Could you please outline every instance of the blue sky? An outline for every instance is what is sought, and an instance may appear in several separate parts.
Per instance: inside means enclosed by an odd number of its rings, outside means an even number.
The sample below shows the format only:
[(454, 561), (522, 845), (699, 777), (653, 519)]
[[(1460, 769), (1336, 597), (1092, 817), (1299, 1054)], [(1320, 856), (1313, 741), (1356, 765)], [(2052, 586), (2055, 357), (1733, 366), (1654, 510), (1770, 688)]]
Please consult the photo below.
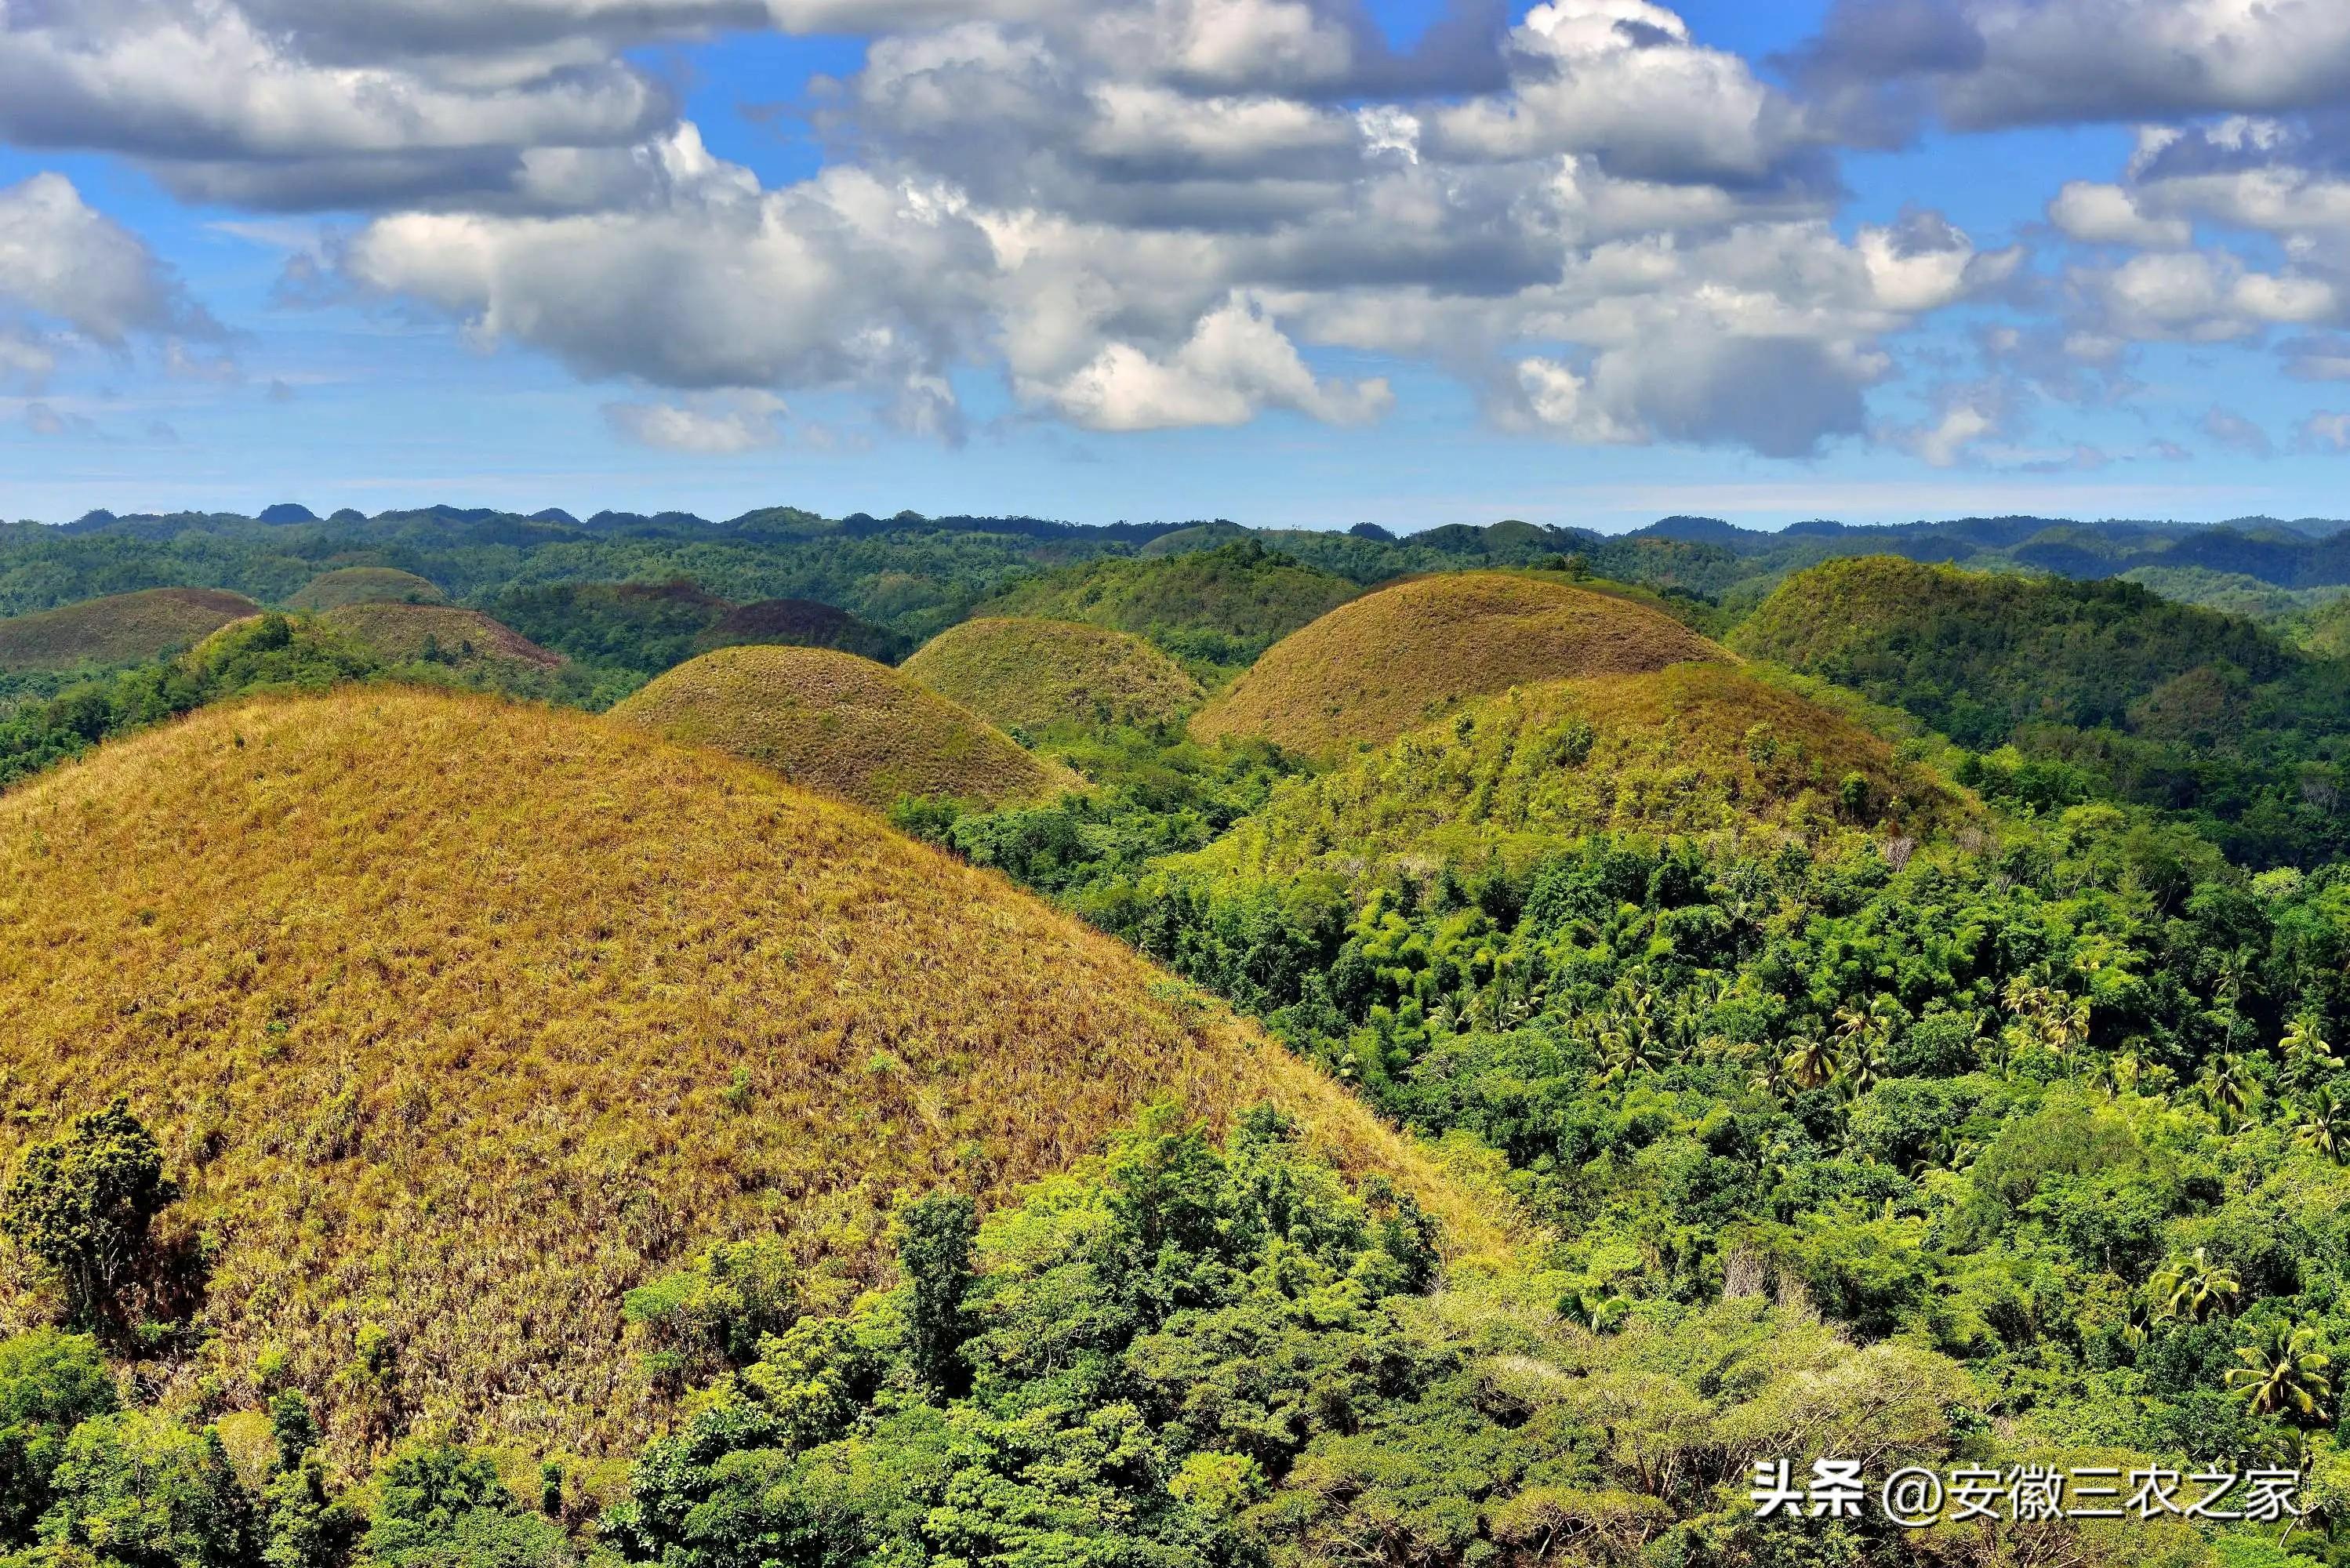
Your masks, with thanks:
[(2350, 16), (2310, 0), (1846, 0), (1846, 4), (1555, 0), (1539, 7), (1336, 0), (111, 0), (105, 5), (0, 9), (0, 514), (62, 521), (86, 510), (466, 504), (519, 508), (1012, 512), (1095, 521), (1217, 515), (1267, 525), (1425, 527), (1509, 516), (1616, 529), (1684, 512), (1768, 526), (1814, 515), (1874, 521), (1994, 512), (2209, 519), (2350, 513), (2350, 192), (2339, 104), (2350, 88)]

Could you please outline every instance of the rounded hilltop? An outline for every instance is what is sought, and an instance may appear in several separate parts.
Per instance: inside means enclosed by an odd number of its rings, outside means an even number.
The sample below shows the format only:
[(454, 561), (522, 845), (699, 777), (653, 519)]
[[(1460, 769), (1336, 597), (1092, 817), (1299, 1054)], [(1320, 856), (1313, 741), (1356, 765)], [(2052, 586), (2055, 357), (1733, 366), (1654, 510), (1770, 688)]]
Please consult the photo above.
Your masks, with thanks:
[(362, 602), (342, 606), (323, 617), (328, 624), (390, 663), (435, 662), (461, 670), (490, 667), (515, 670), (552, 670), (563, 665), (562, 657), (536, 644), (482, 612), (445, 606), (408, 603)]
[(1295, 751), (1326, 757), (1364, 743), (1379, 744), (1476, 698), (1527, 682), (1586, 675), (1648, 672), (1689, 660), (1730, 659), (1728, 652), (1662, 612), (1628, 599), (1530, 575), (1479, 571), (1409, 579), (1352, 600), (1275, 645), (1233, 686), (1193, 718), (1191, 732), (1203, 741), (1260, 735)]
[(709, 746), (772, 768), (795, 783), (879, 810), (908, 795), (939, 796), (997, 805), (1040, 801), (1072, 786), (1074, 776), (1032, 754), (983, 720), (887, 666), (837, 650), (753, 644), (713, 651), (671, 670), (613, 710), (614, 720), (682, 743)]
[(72, 670), (78, 666), (135, 663), (195, 644), (225, 625), (258, 614), (260, 606), (240, 595), (213, 589), (161, 588), (95, 599), (0, 621), (0, 674)]
[(1968, 812), (1963, 796), (1929, 770), (1900, 761), (1887, 742), (1833, 711), (1732, 665), (1692, 661), (1646, 673), (1589, 676), (1523, 686), (1485, 698), (1322, 774), (1284, 784), (1259, 812), (1189, 862), (1231, 875), (1283, 877), (1317, 867), (1341, 871), (1416, 858), (1461, 866), (1496, 860), (1518, 869), (1592, 833), (1698, 834), (1762, 828), (1794, 834), (1861, 832), (1917, 835), (1933, 831)]
[(962, 623), (935, 637), (901, 667), (906, 676), (1001, 726), (1038, 732), (1064, 720), (1093, 724), (1158, 724), (1172, 722), (1199, 703), (1201, 690), (1180, 666), (1138, 638), (1095, 625), (1024, 618), (993, 618)]
[[(166, 1239), (210, 1238), (204, 1346), (155, 1366), (168, 1395), (251, 1407), (258, 1353), (281, 1346), (287, 1383), (312, 1392), (347, 1458), (421, 1419), (451, 1433), (606, 1454), (630, 1451), (668, 1409), (621, 1334), (620, 1297), (719, 1241), (781, 1231), (804, 1265), (851, 1290), (885, 1270), (887, 1194), (948, 1182), (992, 1200), (1066, 1165), (1153, 1098), (1172, 1095), (1220, 1124), (1255, 1103), (1280, 1103), (1352, 1168), (1388, 1169), (1475, 1232), (1456, 1191), (1339, 1088), (1116, 942), (1006, 885), (756, 768), (577, 713), (395, 686), (224, 706), (109, 747), (0, 801), (0, 1161), (120, 1093), (156, 1131), (186, 1198), (166, 1215)], [(350, 1377), (355, 1345), (376, 1343), (381, 1374)], [(14, 1312), (35, 1310), (23, 1275), (9, 1276)]]
[(286, 600), (288, 608), (312, 613), (323, 613), (359, 604), (385, 603), (442, 605), (448, 601), (439, 587), (423, 577), (403, 570), (377, 566), (357, 566), (336, 569), (319, 576)]

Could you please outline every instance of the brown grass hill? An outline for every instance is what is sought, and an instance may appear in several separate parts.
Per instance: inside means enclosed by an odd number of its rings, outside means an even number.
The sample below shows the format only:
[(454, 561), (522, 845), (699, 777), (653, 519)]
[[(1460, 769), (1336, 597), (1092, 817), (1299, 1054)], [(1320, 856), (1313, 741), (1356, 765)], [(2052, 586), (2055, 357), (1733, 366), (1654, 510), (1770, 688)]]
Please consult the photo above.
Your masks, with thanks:
[(211, 589), (163, 588), (110, 597), (0, 621), (0, 673), (71, 670), (83, 665), (125, 664), (147, 660), (178, 649), (190, 648), (224, 626), (256, 614), (261, 607), (239, 595)]
[(1201, 688), (1180, 666), (1138, 638), (1107, 628), (1066, 621), (993, 618), (963, 623), (936, 637), (901, 667), (905, 675), (1000, 726), (1036, 733), (1065, 721), (1102, 725), (1172, 723), (1200, 702)]
[(417, 575), (393, 568), (363, 566), (343, 568), (322, 575), (287, 599), (287, 608), (321, 614), (353, 605), (375, 603), (446, 604), (446, 597), (434, 584)]
[(413, 662), (439, 664), (458, 670), (508, 669), (546, 670), (560, 667), (563, 659), (479, 611), (451, 607), (400, 603), (358, 603), (332, 610), (324, 618), (332, 627), (392, 665)]
[(1533, 681), (1584, 675), (1651, 671), (1690, 659), (1728, 659), (1727, 652), (1661, 612), (1632, 601), (1535, 576), (1482, 571), (1432, 576), (1386, 587), (1332, 611), (1274, 647), (1230, 689), (1192, 719), (1191, 732), (1202, 741), (1261, 735), (1299, 753), (1327, 757), (1365, 743), (1381, 744), (1470, 701)]
[(1103, 558), (1057, 570), (1016, 585), (975, 609), (979, 617), (1054, 619), (1097, 625), (1144, 638), (1213, 685), (1247, 666), (1273, 644), (1360, 593), (1356, 583), (1246, 542), (1147, 559)]
[[(252, 1407), (257, 1355), (276, 1346), (286, 1382), (317, 1399), (346, 1461), (415, 1426), (547, 1453), (624, 1454), (667, 1413), (622, 1331), (621, 1297), (719, 1241), (780, 1234), (801, 1264), (807, 1300), (824, 1303), (882, 1277), (890, 1195), (948, 1182), (992, 1201), (1087, 1153), (1149, 1099), (1174, 1096), (1218, 1124), (1254, 1103), (1283, 1105), (1348, 1167), (1391, 1171), (1451, 1222), (1464, 1251), (1498, 1244), (1466, 1190), (1332, 1083), (1127, 949), (1033, 898), (757, 768), (570, 711), (395, 686), (220, 706), (102, 750), (0, 801), (0, 1164), (120, 1093), (156, 1131), (187, 1196), (164, 1217), (164, 1239), (208, 1238), (203, 1345), (146, 1366), (170, 1397)], [(11, 1251), (0, 1281), (12, 1322), (38, 1314), (47, 1293)]]
[(697, 643), (697, 652), (734, 646), (770, 645), (829, 649), (889, 664), (898, 663), (911, 650), (912, 640), (828, 604), (812, 600), (786, 598), (764, 601), (734, 608), (704, 632)]
[(1283, 784), (1262, 810), (1183, 864), (1242, 877), (1284, 878), (1311, 869), (1376, 877), (1393, 864), (1501, 864), (1518, 870), (1570, 842), (1600, 831), (1694, 835), (1762, 828), (1799, 836), (1861, 831), (1888, 837), (1928, 835), (1969, 813), (1970, 804), (1930, 770), (1901, 762), (1887, 742), (1835, 712), (1729, 664), (1690, 662), (1647, 673), (1590, 676), (1514, 688), (1347, 761), (1332, 772)]
[(880, 810), (907, 795), (941, 796), (994, 806), (1037, 802), (1074, 786), (1076, 775), (1032, 754), (986, 722), (880, 663), (835, 650), (747, 645), (709, 653), (665, 674), (613, 710), (615, 720), (682, 743), (709, 746), (768, 766), (798, 784)]

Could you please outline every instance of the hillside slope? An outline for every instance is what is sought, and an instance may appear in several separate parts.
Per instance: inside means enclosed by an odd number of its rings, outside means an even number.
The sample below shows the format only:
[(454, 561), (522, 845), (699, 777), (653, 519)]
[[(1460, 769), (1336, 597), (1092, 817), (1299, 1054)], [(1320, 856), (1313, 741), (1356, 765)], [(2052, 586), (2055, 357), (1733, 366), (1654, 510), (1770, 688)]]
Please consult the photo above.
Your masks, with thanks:
[(901, 667), (906, 676), (1002, 727), (1040, 731), (1063, 721), (1104, 724), (1172, 722), (1200, 701), (1201, 688), (1181, 667), (1138, 638), (1103, 628), (1063, 621), (1008, 618), (974, 620), (951, 628), (928, 643)]
[(1380, 589), (1333, 611), (1276, 646), (1192, 721), (1191, 732), (1204, 741), (1260, 734), (1295, 751), (1326, 756), (1365, 742), (1382, 743), (1469, 701), (1526, 682), (1582, 675), (1648, 671), (1686, 660), (1727, 658), (1723, 650), (1658, 610), (1557, 581), (1510, 573), (1468, 572), (1415, 579)]
[[(1151, 1096), (1172, 1092), (1216, 1120), (1265, 1098), (1294, 1107), (1348, 1164), (1393, 1169), (1455, 1217), (1472, 1245), (1482, 1232), (1454, 1190), (1343, 1093), (1116, 943), (1002, 884), (760, 771), (581, 715), (395, 688), (222, 707), (105, 750), (0, 800), (0, 1055), (7, 1100), (0, 1166), (33, 1137), (121, 1092), (157, 1130), (189, 1194), (168, 1224), (214, 1239), (203, 1349), (161, 1373), (180, 1393), (213, 1379), (229, 1403), (251, 1405), (255, 1354), (278, 1344), (348, 1453), (419, 1420), (541, 1446), (608, 1453), (643, 1438), (662, 1411), (620, 1341), (619, 1295), (714, 1240), (783, 1229), (800, 1255), (872, 1278), (890, 1192), (949, 1180), (993, 1198), (1066, 1164)], [(364, 1375), (356, 1345), (380, 1342)]]
[(1470, 868), (1495, 859), (1513, 870), (1592, 832), (1698, 833), (1764, 825), (1792, 832), (1861, 827), (1924, 833), (1961, 813), (1960, 796), (1927, 771), (1899, 763), (1885, 742), (1835, 713), (1728, 665), (1687, 662), (1648, 674), (1596, 676), (1532, 685), (1488, 698), (1324, 774), (1284, 784), (1261, 811), (1185, 864), (1233, 875), (1284, 877), (1314, 867), (1374, 875), (1402, 858)]
[(550, 670), (562, 664), (562, 658), (479, 611), (443, 606), (374, 602), (348, 605), (327, 615), (328, 624), (391, 663), (420, 661), (442, 664), (459, 670), (487, 667)]
[(834, 650), (747, 645), (710, 653), (668, 673), (613, 710), (614, 720), (682, 743), (711, 746), (768, 766), (806, 787), (881, 809), (905, 795), (935, 795), (996, 805), (1045, 799), (1075, 782), (1066, 773), (1034, 756), (982, 720), (886, 666)]
[(320, 614), (356, 604), (382, 603), (445, 604), (446, 597), (434, 583), (414, 574), (389, 567), (346, 567), (324, 574), (285, 601), (289, 608)]
[(0, 673), (72, 669), (82, 664), (121, 664), (152, 659), (172, 649), (191, 646), (222, 627), (257, 613), (260, 606), (239, 595), (209, 589), (161, 588), (102, 598), (0, 621)]

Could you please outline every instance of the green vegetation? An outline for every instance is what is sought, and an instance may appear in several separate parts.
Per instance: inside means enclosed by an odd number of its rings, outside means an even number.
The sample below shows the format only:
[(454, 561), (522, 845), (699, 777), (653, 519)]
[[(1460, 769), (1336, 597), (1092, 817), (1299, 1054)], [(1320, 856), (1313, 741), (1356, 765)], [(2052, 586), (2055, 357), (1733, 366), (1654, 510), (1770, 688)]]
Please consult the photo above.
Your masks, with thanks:
[(1966, 765), (1960, 779), (1993, 797), (2049, 808), (2100, 796), (2184, 814), (2240, 863), (2316, 865), (2350, 843), (2339, 809), (2350, 732), (2350, 664), (2301, 655), (2250, 622), (2165, 601), (2133, 585), (1990, 576), (1882, 558), (1838, 562), (1792, 579), (1738, 631), (1739, 649), (1819, 675), (1907, 712), (1983, 757)]
[(69, 688), (53, 700), (27, 702), (0, 719), (0, 789), (87, 751), (102, 742), (229, 698), (259, 691), (314, 691), (384, 673), (385, 667), (373, 654), (318, 623), (266, 614), (230, 626), (181, 659), (151, 664)]
[(226, 624), (256, 614), (260, 607), (236, 595), (196, 589), (171, 588), (124, 595), (0, 621), (0, 673), (63, 670), (141, 661), (192, 645)]
[(1357, 583), (1306, 566), (1253, 541), (1149, 560), (1104, 559), (1057, 571), (1019, 585), (983, 603), (976, 612), (983, 616), (1084, 622), (1139, 636), (1188, 666), (1205, 684), (1218, 684), (1252, 664), (1270, 646), (1358, 594)]
[(710, 746), (760, 763), (801, 785), (879, 809), (910, 794), (994, 805), (1043, 801), (1075, 781), (972, 714), (886, 666), (832, 650), (750, 645), (707, 654), (661, 677), (613, 711), (617, 721), (683, 744)]
[(489, 614), (532, 643), (592, 667), (651, 677), (681, 664), (700, 650), (701, 640), (733, 607), (687, 581), (664, 584), (565, 583), (510, 590), (491, 602)]
[(480, 612), (450, 607), (406, 603), (369, 602), (348, 605), (324, 617), (328, 625), (371, 651), (389, 665), (417, 663), (440, 665), (459, 672), (544, 672), (559, 667), (563, 659)]
[(1685, 660), (1725, 658), (1722, 650), (1662, 613), (1624, 598), (1544, 576), (1469, 572), (1416, 579), (1382, 589), (1334, 610), (1276, 646), (1192, 721), (1192, 732), (1203, 740), (1259, 735), (1294, 751), (1326, 756), (1389, 740), (1472, 701), (1522, 683), (1576, 676), (1654, 670)]
[(1199, 703), (1202, 692), (1182, 668), (1136, 637), (1078, 623), (1019, 618), (991, 618), (966, 622), (931, 640), (901, 667), (908, 677), (1010, 732), (1035, 734), (1063, 724), (1092, 728), (1173, 724)]

